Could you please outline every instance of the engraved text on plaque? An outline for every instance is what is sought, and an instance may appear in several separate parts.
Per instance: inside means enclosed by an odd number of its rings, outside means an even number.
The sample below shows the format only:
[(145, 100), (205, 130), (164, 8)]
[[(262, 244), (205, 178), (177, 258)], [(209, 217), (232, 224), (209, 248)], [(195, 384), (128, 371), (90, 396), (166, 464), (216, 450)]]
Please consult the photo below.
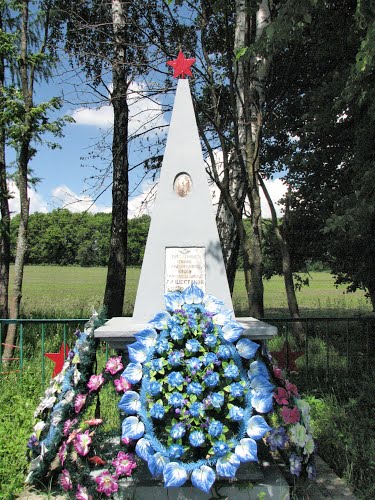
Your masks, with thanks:
[(205, 247), (170, 247), (166, 249), (165, 272), (165, 293), (178, 290), (183, 290), (194, 282), (205, 292), (206, 277), (205, 268)]

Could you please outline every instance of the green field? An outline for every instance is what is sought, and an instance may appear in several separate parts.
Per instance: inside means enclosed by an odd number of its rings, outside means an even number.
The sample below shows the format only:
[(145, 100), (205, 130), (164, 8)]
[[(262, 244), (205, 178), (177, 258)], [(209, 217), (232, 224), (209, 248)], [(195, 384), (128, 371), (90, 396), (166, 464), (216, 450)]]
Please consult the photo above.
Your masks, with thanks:
[[(25, 271), (23, 297), (22, 315), (29, 317), (87, 317), (91, 312), (91, 307), (100, 308), (104, 292), (106, 275), (106, 268), (98, 267), (91, 268), (47, 266), (26, 266)], [(346, 294), (344, 286), (335, 287), (333, 277), (327, 272), (317, 272), (310, 275), (310, 286), (303, 288), (297, 295), (302, 315), (320, 316), (325, 315), (355, 315), (367, 313), (371, 310), (370, 304), (362, 291)], [(287, 305), (282, 277), (277, 276), (265, 282), (265, 301), (266, 317), (288, 316)], [(127, 274), (126, 296), (124, 310), (124, 315), (131, 315), (140, 272), (139, 268), (129, 268)], [(236, 279), (233, 302), (236, 311), (246, 314), (246, 298), (243, 274), (239, 271)]]

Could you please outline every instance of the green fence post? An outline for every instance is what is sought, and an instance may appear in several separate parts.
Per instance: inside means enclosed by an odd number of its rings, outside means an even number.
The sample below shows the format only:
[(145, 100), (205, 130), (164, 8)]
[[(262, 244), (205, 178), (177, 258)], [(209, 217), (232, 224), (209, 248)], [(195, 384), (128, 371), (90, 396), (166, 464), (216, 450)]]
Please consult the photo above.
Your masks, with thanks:
[(64, 359), (65, 361), (66, 345), (66, 323), (64, 323), (63, 326), (63, 339), (64, 355)]
[(2, 347), (3, 337), (2, 333), (3, 331), (2, 326), (2, 322), (0, 322), (0, 373), (2, 370)]
[(20, 357), (19, 361), (20, 371), (20, 381), (22, 384), (22, 380), (23, 362), (23, 324), (21, 321), (20, 326)]
[(42, 384), (44, 387), (45, 383), (45, 327), (44, 323), (43, 322), (41, 326), (41, 330), (42, 350)]

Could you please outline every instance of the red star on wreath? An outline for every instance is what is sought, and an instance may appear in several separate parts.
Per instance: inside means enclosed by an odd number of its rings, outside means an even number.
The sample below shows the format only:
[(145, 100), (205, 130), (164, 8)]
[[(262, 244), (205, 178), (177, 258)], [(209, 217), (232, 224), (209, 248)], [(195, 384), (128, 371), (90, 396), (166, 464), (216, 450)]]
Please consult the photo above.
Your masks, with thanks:
[(55, 364), (55, 365), (52, 377), (53, 378), (61, 372), (66, 358), (67, 357), (69, 352), (69, 348), (67, 344), (65, 347), (65, 353), (64, 350), (64, 345), (63, 342), (58, 353), (45, 353), (45, 356), (52, 360)]
[(292, 351), (289, 346), (288, 342), (284, 342), (282, 350), (277, 352), (273, 351), (271, 353), (272, 357), (276, 359), (280, 368), (285, 368), (291, 371), (297, 371), (296, 360), (300, 357), (304, 355), (304, 351)]
[(195, 62), (197, 60), (194, 58), (187, 59), (184, 55), (181, 50), (180, 50), (176, 60), (167, 61), (167, 65), (168, 65), (174, 68), (173, 77), (176, 78), (181, 76), (184, 80), (185, 76), (192, 76), (191, 67)]

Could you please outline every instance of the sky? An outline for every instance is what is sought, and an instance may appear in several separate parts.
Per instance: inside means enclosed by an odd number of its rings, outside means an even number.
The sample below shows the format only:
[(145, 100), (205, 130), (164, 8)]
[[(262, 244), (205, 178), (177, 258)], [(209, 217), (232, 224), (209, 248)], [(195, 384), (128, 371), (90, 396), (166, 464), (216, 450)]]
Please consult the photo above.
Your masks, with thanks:
[[(64, 103), (62, 109), (55, 116), (69, 115), (74, 119), (74, 123), (68, 123), (64, 128), (64, 137), (56, 139), (62, 149), (50, 149), (44, 145), (38, 146), (38, 152), (30, 164), (34, 173), (41, 181), (34, 187), (30, 187), (30, 212), (47, 212), (59, 207), (63, 207), (76, 212), (87, 210), (94, 213), (111, 211), (111, 180), (110, 175), (102, 179), (97, 183), (95, 177), (103, 169), (108, 169), (113, 111), (108, 99), (108, 91), (102, 89), (101, 103), (85, 84), (69, 77), (62, 71), (54, 80), (37, 88), (36, 101), (46, 100), (54, 96), (64, 95)], [(162, 126), (161, 138), (167, 132), (171, 113), (162, 113), (163, 106), (173, 101), (173, 94), (150, 99), (139, 99), (139, 94), (145, 87), (144, 83), (134, 81), (131, 86), (130, 115), (130, 134), (143, 133), (147, 145), (154, 143), (156, 139), (155, 126)], [(145, 213), (152, 214), (152, 204), (143, 202), (151, 192), (157, 192), (156, 180), (144, 178), (143, 168), (134, 168), (130, 174), (130, 187), (129, 216), (133, 217)], [(275, 203), (284, 195), (286, 188), (280, 179), (265, 181), (271, 196)], [(140, 162), (146, 153), (141, 150), (138, 142), (134, 141), (130, 146), (130, 167), (136, 166)], [(15, 197), (9, 202), (13, 215), (19, 211), (18, 192), (14, 182), (10, 181), (9, 186)], [(95, 153), (95, 144), (103, 137), (107, 147), (106, 158)], [(263, 217), (270, 217), (270, 213), (266, 200), (262, 198)], [(12, 151), (7, 151), (7, 161), (13, 161)], [(212, 189), (214, 201), (218, 199), (216, 191)], [(281, 214), (280, 208), (276, 205), (277, 214)]]

